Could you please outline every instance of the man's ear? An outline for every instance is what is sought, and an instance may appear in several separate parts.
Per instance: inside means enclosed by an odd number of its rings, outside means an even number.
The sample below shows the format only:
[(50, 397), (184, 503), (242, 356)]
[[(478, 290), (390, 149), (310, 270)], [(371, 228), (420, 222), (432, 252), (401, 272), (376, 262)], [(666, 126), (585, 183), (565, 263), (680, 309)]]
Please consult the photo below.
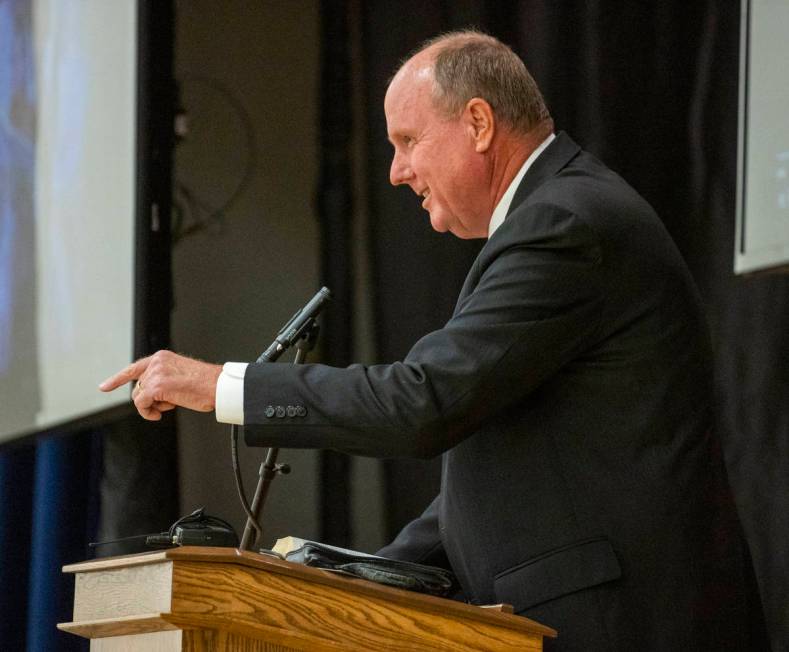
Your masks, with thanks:
[(483, 99), (475, 97), (468, 101), (465, 108), (465, 115), (469, 131), (475, 143), (475, 151), (479, 153), (485, 152), (489, 148), (494, 136), (496, 126), (494, 113), (489, 103)]

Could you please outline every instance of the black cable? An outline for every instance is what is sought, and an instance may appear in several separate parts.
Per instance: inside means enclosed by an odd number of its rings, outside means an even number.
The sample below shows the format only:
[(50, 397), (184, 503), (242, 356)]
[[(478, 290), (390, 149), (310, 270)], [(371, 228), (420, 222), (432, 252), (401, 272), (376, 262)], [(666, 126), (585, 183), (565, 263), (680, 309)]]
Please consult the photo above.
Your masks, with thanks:
[(137, 539), (141, 539), (150, 536), (149, 534), (141, 534), (135, 535), (128, 536), (97, 542), (89, 542), (88, 545), (91, 549), (92, 548), (105, 545), (118, 543), (125, 542)]
[(243, 508), (248, 520), (256, 532), (255, 542), (262, 538), (262, 530), (252, 512), (245, 494), (238, 458), (238, 435), (239, 427), (236, 425), (231, 425), (231, 453), (232, 463), (237, 491)]
[(204, 514), (204, 508), (200, 507), (189, 514), (180, 518), (171, 525), (168, 531), (169, 536), (174, 536), (176, 533), (176, 528), (180, 526), (182, 527), (194, 523), (225, 528), (231, 531), (235, 534), (235, 530), (230, 523), (219, 517)]

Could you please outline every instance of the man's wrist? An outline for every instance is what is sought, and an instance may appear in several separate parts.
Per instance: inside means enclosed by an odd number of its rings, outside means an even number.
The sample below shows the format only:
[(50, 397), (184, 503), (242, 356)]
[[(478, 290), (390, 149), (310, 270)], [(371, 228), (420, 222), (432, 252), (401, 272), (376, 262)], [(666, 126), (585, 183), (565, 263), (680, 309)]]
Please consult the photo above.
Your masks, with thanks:
[(217, 380), (215, 403), (215, 415), (218, 422), (239, 425), (244, 425), (244, 377), (248, 363), (228, 362), (223, 365), (222, 371)]

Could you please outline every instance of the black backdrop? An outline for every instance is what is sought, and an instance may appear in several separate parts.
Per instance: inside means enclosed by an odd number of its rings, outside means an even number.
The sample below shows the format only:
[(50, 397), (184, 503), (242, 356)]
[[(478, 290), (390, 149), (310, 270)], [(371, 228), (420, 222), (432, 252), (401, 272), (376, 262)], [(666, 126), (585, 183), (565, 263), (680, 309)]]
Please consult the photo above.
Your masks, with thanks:
[[(705, 298), (715, 343), (720, 433), (738, 506), (751, 548), (775, 650), (789, 647), (788, 591), (789, 559), (784, 550), (789, 537), (789, 365), (789, 280), (782, 276), (742, 278), (733, 275), (739, 3), (732, 1), (633, 3), (622, 2), (533, 0), (520, 2), (381, 0), (343, 3), (324, 1), (324, 21), (349, 12), (361, 21), (361, 78), (353, 81), (363, 85), (368, 152), (363, 163), (367, 175), (370, 221), (369, 242), (373, 271), (375, 334), (379, 361), (398, 360), (425, 331), (441, 326), (450, 315), (463, 278), (480, 245), (433, 233), (411, 190), (388, 187), (389, 152), (382, 106), (387, 81), (402, 57), (424, 39), (447, 29), (477, 26), (507, 41), (524, 59), (543, 90), (558, 127), (617, 170), (650, 201), (662, 217), (691, 268)], [(386, 485), (390, 535), (425, 506), (437, 489), (438, 463), (387, 462)], [(350, 82), (329, 87), (324, 82), (323, 101), (349, 93)], [(349, 60), (338, 57), (334, 65), (350, 66)], [(334, 154), (324, 144), (324, 160)]]

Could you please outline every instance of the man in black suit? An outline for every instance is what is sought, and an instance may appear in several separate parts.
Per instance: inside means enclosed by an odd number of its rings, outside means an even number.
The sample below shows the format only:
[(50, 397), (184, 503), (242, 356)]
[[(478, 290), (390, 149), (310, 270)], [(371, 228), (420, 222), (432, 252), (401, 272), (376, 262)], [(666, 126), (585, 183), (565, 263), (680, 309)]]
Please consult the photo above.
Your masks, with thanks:
[(512, 602), (516, 611), (560, 630), (551, 650), (744, 650), (746, 560), (711, 432), (711, 353), (699, 297), (684, 263), (655, 213), (633, 189), (564, 134), (557, 135), (538, 90), (520, 59), (498, 40), (472, 31), (440, 36), (409, 59), (392, 79), (385, 102), (389, 138), (394, 147), (391, 183), (408, 185), (422, 198), (434, 228), (465, 238), (489, 238), (467, 277), (454, 313), (445, 327), (420, 339), (401, 363), (341, 369), (317, 365), (207, 365), (165, 351), (135, 363), (102, 385), (105, 391), (136, 378), (135, 402), (142, 416), (154, 418), (175, 405), (216, 411), (220, 420), (249, 424), (248, 442), (261, 445), (332, 448), (362, 455), (430, 457), (443, 453), (442, 491), (421, 518), (407, 527), (382, 554), (452, 567), (468, 600), (474, 603)]

